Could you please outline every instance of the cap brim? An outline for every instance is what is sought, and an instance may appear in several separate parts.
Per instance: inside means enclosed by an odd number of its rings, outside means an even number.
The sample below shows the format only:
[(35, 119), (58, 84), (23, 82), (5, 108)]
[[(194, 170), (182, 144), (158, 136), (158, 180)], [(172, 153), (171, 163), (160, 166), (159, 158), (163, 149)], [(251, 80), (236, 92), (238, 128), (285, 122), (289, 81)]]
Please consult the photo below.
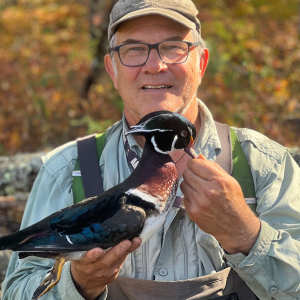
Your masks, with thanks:
[(120, 25), (122, 23), (125, 21), (135, 18), (147, 15), (151, 15), (154, 14), (163, 16), (168, 18), (192, 30), (196, 29), (196, 24), (175, 11), (172, 11), (160, 8), (154, 8), (150, 7), (152, 8), (147, 8), (135, 11), (128, 14), (124, 16), (117, 21), (111, 25), (108, 38), (110, 40), (112, 36)]

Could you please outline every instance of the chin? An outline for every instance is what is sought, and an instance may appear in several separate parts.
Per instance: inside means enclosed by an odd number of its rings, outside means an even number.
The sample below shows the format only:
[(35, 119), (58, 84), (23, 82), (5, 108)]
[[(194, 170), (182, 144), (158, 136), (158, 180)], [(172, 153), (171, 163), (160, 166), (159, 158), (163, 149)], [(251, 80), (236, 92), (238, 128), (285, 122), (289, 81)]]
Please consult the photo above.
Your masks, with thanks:
[(181, 114), (185, 109), (183, 106), (181, 100), (179, 105), (173, 105), (177, 103), (175, 99), (171, 99), (155, 100), (150, 101), (150, 100), (143, 99), (144, 102), (151, 103), (151, 105), (141, 105), (141, 103), (136, 103), (136, 107), (125, 105), (124, 110), (125, 116), (127, 121), (129, 125), (134, 125), (142, 118), (146, 115), (150, 113), (162, 110), (166, 110), (172, 112)]
[(176, 105), (176, 103), (177, 101), (173, 99), (165, 99), (161, 101), (157, 101), (157, 99), (156, 99), (153, 104), (144, 111), (144, 115), (145, 115), (152, 112), (161, 110), (165, 110), (177, 113), (180, 111), (183, 111), (184, 109), (182, 106), (182, 102), (178, 103), (178, 105)]

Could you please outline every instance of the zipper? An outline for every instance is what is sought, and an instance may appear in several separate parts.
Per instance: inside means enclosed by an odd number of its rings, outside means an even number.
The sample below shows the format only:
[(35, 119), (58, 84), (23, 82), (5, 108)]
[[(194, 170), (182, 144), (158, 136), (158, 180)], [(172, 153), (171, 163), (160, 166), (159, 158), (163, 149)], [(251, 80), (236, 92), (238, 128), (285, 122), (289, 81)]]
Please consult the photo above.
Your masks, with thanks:
[(149, 245), (148, 241), (145, 242), (142, 249), (142, 260), (143, 270), (143, 274), (142, 278), (145, 280), (147, 280), (147, 262), (148, 254), (149, 250), (148, 252)]
[(183, 228), (184, 223), (185, 219), (183, 215), (180, 219), (180, 224), (179, 235), (183, 249), (184, 259), (184, 279), (188, 279), (188, 253), (186, 241), (185, 232)]
[[(163, 226), (163, 237), (161, 247), (161, 249), (163, 249), (166, 235), (168, 230), (170, 226), (177, 214), (180, 209), (176, 209), (175, 213), (173, 213), (173, 216), (168, 220), (168, 217), (166, 220), (164, 225)], [(169, 214), (166, 216), (170, 215), (170, 211)], [(168, 221), (168, 223), (166, 222)]]

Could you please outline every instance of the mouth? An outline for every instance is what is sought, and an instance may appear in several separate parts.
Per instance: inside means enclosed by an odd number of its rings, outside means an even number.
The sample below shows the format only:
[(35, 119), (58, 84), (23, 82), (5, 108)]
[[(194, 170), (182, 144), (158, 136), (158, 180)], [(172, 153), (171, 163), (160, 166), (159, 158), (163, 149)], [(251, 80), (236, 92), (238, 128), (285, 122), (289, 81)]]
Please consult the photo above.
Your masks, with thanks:
[(141, 88), (144, 90), (160, 90), (169, 89), (173, 87), (169, 85), (168, 85), (146, 85)]

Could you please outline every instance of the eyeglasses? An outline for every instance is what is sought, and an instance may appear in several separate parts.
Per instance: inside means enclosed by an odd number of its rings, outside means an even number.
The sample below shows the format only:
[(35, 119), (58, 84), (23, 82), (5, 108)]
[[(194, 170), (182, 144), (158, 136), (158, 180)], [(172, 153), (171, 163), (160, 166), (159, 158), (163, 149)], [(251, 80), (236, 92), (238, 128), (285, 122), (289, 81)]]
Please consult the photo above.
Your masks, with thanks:
[(189, 56), (190, 48), (197, 45), (201, 44), (201, 41), (194, 42), (178, 41), (164, 41), (159, 43), (154, 44), (138, 43), (126, 44), (110, 48), (108, 48), (108, 52), (117, 51), (121, 62), (124, 66), (133, 67), (144, 65), (147, 61), (151, 50), (156, 49), (160, 58), (164, 63), (169, 64), (180, 64), (185, 62)]

